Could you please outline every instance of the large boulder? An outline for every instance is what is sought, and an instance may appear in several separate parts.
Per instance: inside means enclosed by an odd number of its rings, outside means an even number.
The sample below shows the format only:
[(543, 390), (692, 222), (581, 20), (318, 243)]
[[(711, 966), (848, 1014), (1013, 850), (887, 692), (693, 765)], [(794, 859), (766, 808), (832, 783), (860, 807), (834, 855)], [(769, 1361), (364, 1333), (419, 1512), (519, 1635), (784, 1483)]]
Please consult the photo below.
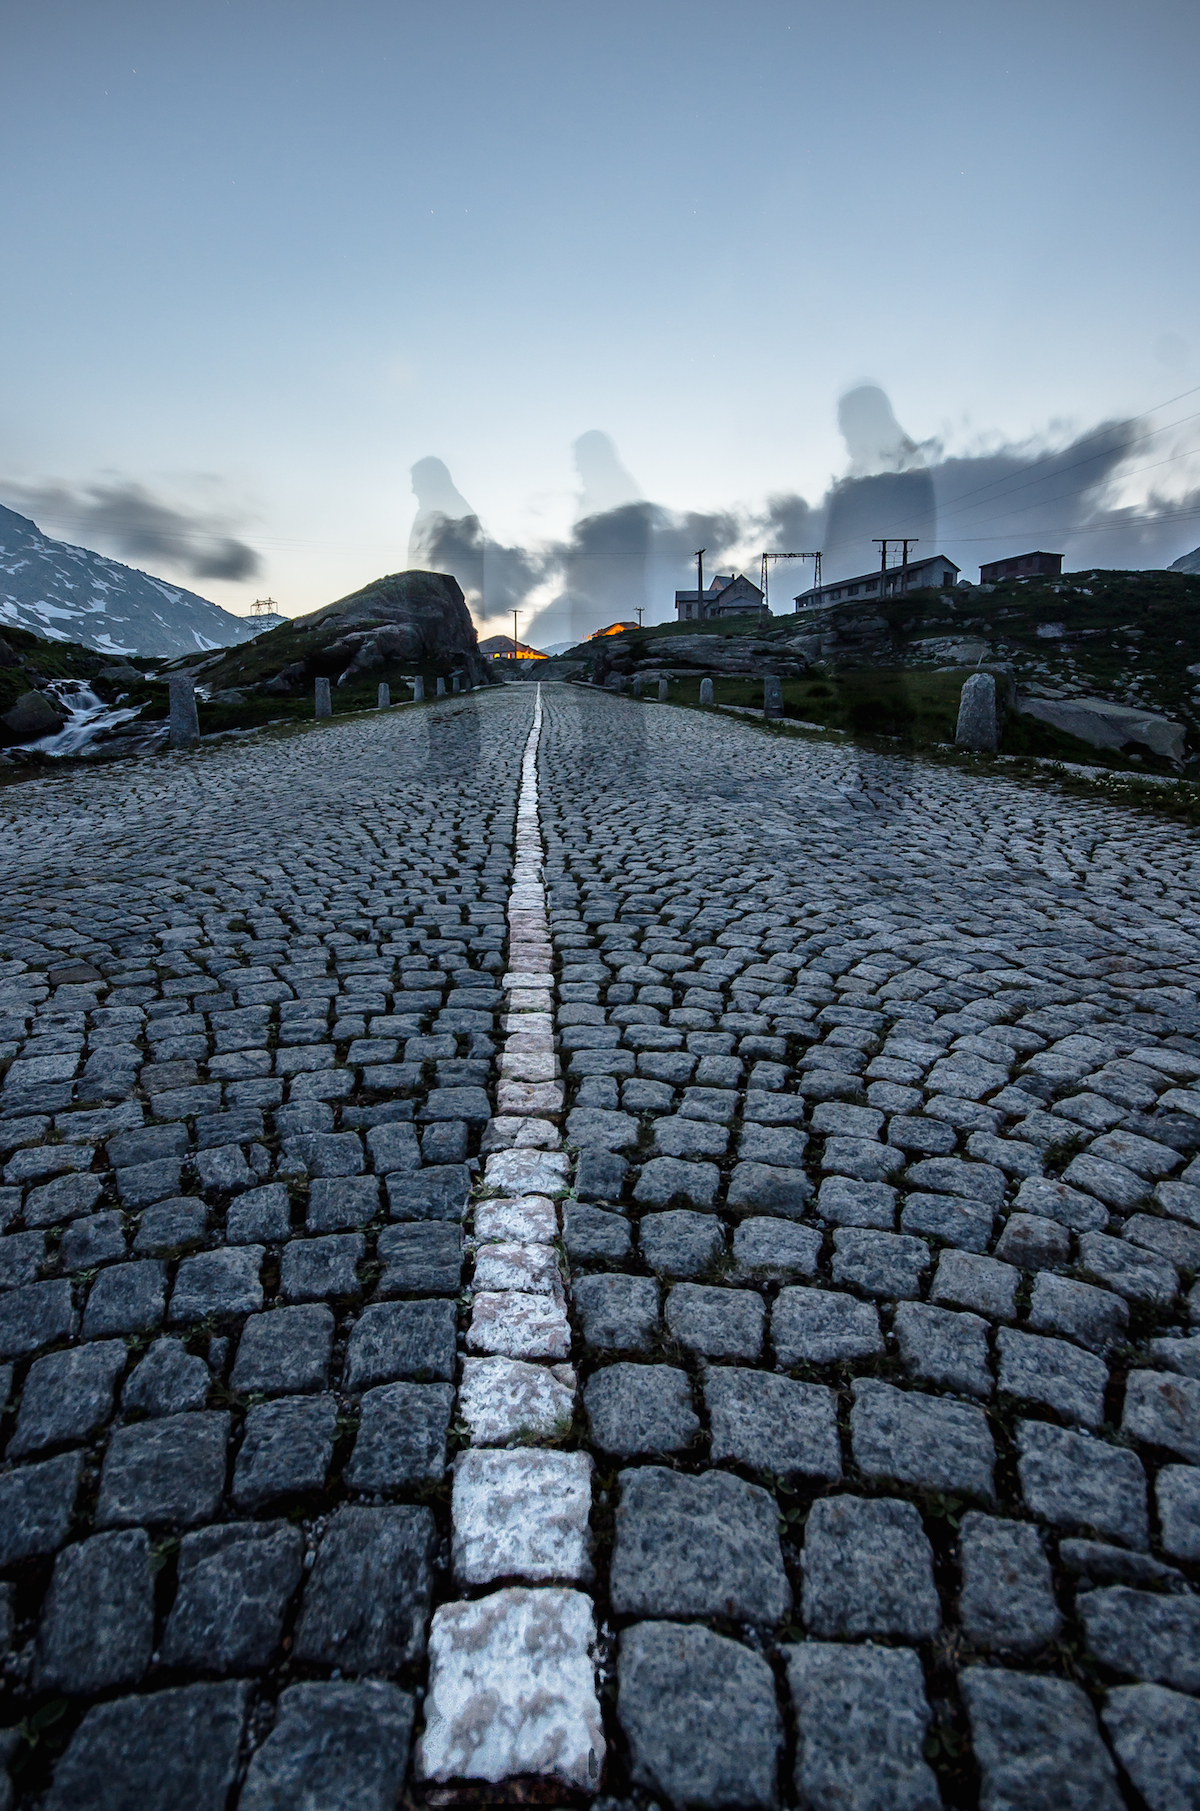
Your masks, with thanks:
[(855, 665), (890, 660), (896, 652), (888, 620), (873, 611), (847, 606), (840, 609), (809, 609), (797, 614), (799, 632), (786, 637), (783, 645), (796, 655), (809, 662), (836, 663)]
[(132, 686), (142, 684), (143, 676), (141, 671), (127, 664), (118, 664), (105, 667), (92, 677), (90, 684), (93, 691), (102, 701), (111, 702)]
[(290, 627), (304, 633), (309, 643), (303, 659), (289, 664), (265, 690), (290, 690), (319, 673), (343, 681), (394, 663), (448, 662), (462, 668), (474, 685), (491, 682), (490, 664), (479, 655), (476, 631), (459, 584), (451, 575), (411, 571), (385, 576), (345, 598), (297, 620)]
[(67, 714), (56, 702), (40, 692), (31, 691), (20, 695), (8, 711), (0, 715), (0, 723), (4, 731), (3, 740), (10, 743), (24, 743), (57, 733), (62, 729)]
[(637, 647), (636, 654), (640, 667), (711, 671), (727, 674), (760, 674), (769, 669), (774, 672), (793, 674), (806, 670), (807, 662), (794, 647), (752, 636), (725, 636), (702, 633), (649, 638)]
[(360, 671), (384, 661), (472, 657), (479, 661), (477, 634), (458, 581), (452, 575), (411, 571), (385, 576), (357, 592), (298, 620), (297, 626), (323, 633), (334, 632), (334, 645), (341, 643), (351, 650)]
[(1178, 765), (1182, 765), (1186, 755), (1185, 731), (1182, 725), (1171, 719), (1141, 709), (1113, 704), (1097, 698), (1054, 699), (1022, 696), (1018, 703), (1017, 710), (1100, 749), (1120, 750), (1129, 746), (1144, 747)]

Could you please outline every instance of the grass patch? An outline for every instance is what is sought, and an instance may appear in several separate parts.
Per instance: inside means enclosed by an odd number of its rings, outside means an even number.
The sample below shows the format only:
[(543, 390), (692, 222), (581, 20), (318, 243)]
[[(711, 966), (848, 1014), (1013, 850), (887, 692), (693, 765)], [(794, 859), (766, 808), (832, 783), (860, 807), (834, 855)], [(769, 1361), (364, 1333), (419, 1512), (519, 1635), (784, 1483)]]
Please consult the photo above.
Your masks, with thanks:
[(23, 629), (0, 624), (0, 642), (10, 651), (11, 659), (0, 650), (0, 713), (8, 710), (22, 694), (38, 689), (40, 682), (47, 680), (92, 680), (104, 669), (127, 664), (142, 668), (162, 664), (157, 661), (94, 651), (73, 642), (50, 641)]
[[(962, 686), (973, 670), (935, 671), (918, 668), (845, 668), (782, 681), (783, 721), (814, 724), (868, 743), (885, 740), (915, 750), (931, 750), (953, 743)], [(1132, 776), (1177, 773), (1169, 762), (1145, 750), (1132, 754), (1100, 749), (1032, 718), (1001, 711), (1000, 754), (1102, 767)], [(713, 677), (714, 704), (762, 710), (765, 684), (759, 677)], [(700, 680), (691, 676), (669, 682), (668, 698), (671, 703), (698, 706)], [(998, 691), (1002, 694), (1006, 679), (998, 677)]]

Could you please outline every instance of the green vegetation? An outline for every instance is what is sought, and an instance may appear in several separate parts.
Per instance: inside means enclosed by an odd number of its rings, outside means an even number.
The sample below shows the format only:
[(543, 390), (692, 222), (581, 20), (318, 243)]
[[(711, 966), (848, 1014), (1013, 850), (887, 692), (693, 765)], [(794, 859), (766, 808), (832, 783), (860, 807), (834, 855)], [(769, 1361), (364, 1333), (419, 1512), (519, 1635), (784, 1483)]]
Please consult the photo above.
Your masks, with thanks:
[[(198, 663), (192, 656), (171, 663), (194, 672), (197, 682), (214, 691), (261, 684), (301, 661), (308, 663), (310, 677), (303, 683), (310, 707), (312, 678), (320, 675), (335, 680), (348, 663), (344, 645), (339, 653), (332, 650), (341, 642), (341, 633), (319, 614), (287, 623), (238, 646), (220, 651)], [(412, 661), (397, 661), (381, 666), (335, 690), (335, 712), (337, 692), (345, 694), (367, 686), (374, 704), (378, 681), (386, 681), (396, 689), (417, 670)], [(425, 657), (419, 666), (430, 692), (438, 675), (448, 679), (451, 672), (462, 665), (461, 656)], [(396, 695), (409, 697), (406, 687)]]
[[(1095, 571), (947, 590), (923, 589), (879, 604), (868, 598), (780, 616), (648, 625), (574, 650), (574, 657), (628, 676), (642, 663), (672, 664), (667, 650), (645, 644), (695, 636), (748, 637), (777, 646), (781, 670), (798, 657), (810, 664), (804, 679), (784, 678), (785, 714), (863, 739), (888, 738), (918, 749), (952, 741), (961, 685), (972, 670), (995, 671), (1002, 697), (1014, 686), (1036, 696), (1093, 696), (1171, 717), (1183, 724), (1192, 750), (1200, 756), (1200, 575), (1156, 571)], [(1003, 724), (1001, 750), (1007, 754), (1078, 762), (1132, 772), (1172, 773), (1171, 765), (1145, 751), (1128, 755), (1100, 750), (1028, 717), (1009, 713)], [(718, 678), (714, 673), (715, 702), (762, 708), (762, 677)], [(671, 698), (689, 702), (698, 696), (698, 672), (672, 684)]]
[[(97, 652), (75, 643), (50, 641), (22, 629), (0, 625), (0, 712), (8, 710), (20, 695), (38, 688), (40, 681), (72, 679), (89, 682), (104, 669), (119, 665), (134, 658)], [(163, 663), (139, 658), (136, 663), (139, 668), (155, 667)]]
[[(314, 690), (310, 680), (299, 693), (282, 695), (253, 693), (240, 701), (218, 702), (197, 701), (201, 734), (206, 735), (236, 728), (248, 728), (275, 721), (306, 722), (314, 718)], [(375, 707), (380, 681), (389, 683), (393, 704), (411, 702), (412, 692), (406, 681), (413, 676), (413, 668), (388, 665), (374, 670), (342, 685), (331, 684), (331, 707), (335, 717)], [(434, 694), (436, 675), (427, 671), (425, 678), (427, 695)]]
[(924, 591), (902, 600), (889, 600), (884, 612), (898, 656), (921, 659), (920, 642), (930, 639), (981, 638), (989, 643), (987, 660), (1009, 663), (1019, 684), (1099, 696), (1173, 716), (1186, 725), (1192, 745), (1200, 749), (1200, 678), (1186, 669), (1200, 663), (1200, 576), (1153, 570), (1141, 572), (1097, 571), (1067, 574), (1058, 579), (1009, 580), (989, 592), (977, 587), (946, 592)]
[[(796, 680), (782, 680), (783, 722), (797, 722), (848, 735), (863, 743), (900, 743), (914, 751), (943, 747), (953, 742), (962, 685), (971, 668), (949, 672), (899, 668), (854, 668)], [(1169, 763), (1146, 752), (1141, 758), (1098, 749), (1033, 719), (1002, 712), (1001, 754), (1107, 766), (1120, 771), (1174, 773)], [(714, 705), (762, 710), (764, 687), (759, 677), (713, 677)], [(699, 708), (699, 675), (669, 682), (669, 702)], [(999, 675), (998, 694), (1003, 697), (1006, 676)]]

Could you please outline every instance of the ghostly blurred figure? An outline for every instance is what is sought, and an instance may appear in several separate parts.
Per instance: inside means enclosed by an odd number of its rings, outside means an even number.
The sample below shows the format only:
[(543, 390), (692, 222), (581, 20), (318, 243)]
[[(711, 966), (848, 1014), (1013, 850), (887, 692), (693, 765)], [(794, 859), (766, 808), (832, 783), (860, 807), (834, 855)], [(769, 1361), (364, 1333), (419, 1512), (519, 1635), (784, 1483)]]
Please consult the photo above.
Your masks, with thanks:
[(573, 451), (581, 487), (576, 518), (579, 522), (642, 500), (642, 493), (636, 482), (622, 465), (611, 437), (600, 430), (588, 430), (574, 442)]
[(931, 556), (936, 550), (936, 508), (933, 482), (920, 450), (897, 423), (886, 393), (876, 385), (863, 385), (846, 392), (839, 402), (839, 425), (849, 456), (848, 474), (831, 488), (823, 542), (825, 579), (878, 569), (881, 553), (873, 538), (906, 536), (920, 540), (919, 551), (912, 551), (912, 558)]
[(410, 533), (408, 558), (409, 568), (450, 573), (459, 581), (469, 606), (477, 612), (482, 601), (484, 581), (484, 543), (480, 519), (457, 489), (443, 460), (426, 456), (411, 467), (412, 489), (419, 505)]
[(589, 430), (575, 441), (573, 450), (580, 487), (575, 527), (563, 554), (563, 590), (537, 615), (529, 627), (529, 639), (537, 646), (575, 643), (615, 620), (637, 621), (637, 609), (646, 607), (647, 568), (657, 510), (642, 499), (639, 486), (622, 465), (611, 437), (599, 430)]

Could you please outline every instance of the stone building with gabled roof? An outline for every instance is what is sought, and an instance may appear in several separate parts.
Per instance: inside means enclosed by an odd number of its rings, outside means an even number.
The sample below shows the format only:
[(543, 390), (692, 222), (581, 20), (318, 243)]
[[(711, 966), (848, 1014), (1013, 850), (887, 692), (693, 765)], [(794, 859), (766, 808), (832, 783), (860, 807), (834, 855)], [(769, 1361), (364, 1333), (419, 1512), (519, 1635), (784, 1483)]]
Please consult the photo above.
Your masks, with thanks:
[(709, 586), (701, 593), (696, 590), (676, 590), (675, 606), (678, 620), (702, 620), (761, 613), (765, 608), (762, 590), (740, 573), (714, 576)]

